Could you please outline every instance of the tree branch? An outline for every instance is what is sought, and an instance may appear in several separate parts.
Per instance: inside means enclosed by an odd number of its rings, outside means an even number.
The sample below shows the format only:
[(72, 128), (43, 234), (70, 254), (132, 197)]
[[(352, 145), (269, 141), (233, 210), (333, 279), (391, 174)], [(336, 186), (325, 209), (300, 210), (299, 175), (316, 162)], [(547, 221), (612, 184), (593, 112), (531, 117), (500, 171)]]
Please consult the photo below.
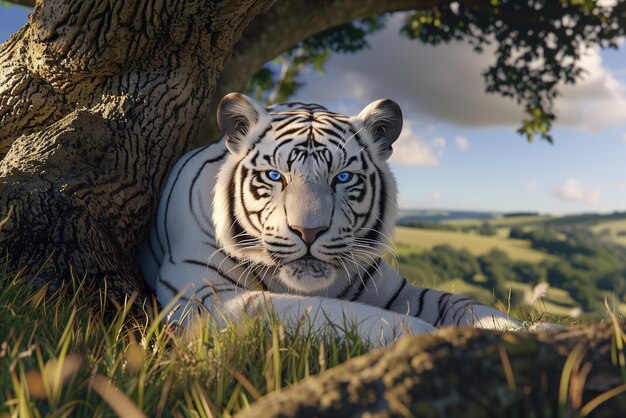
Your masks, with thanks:
[(7, 3), (11, 3), (22, 6), (27, 7), (35, 7), (36, 1), (34, 0), (2, 0), (2, 1)]
[(291, 47), (298, 42), (324, 30), (359, 19), (395, 11), (426, 9), (451, 2), (451, 0), (392, 0), (388, 1), (370, 0), (351, 0), (347, 1), (337, 0), (279, 0), (265, 13), (258, 15), (245, 30), (241, 38), (235, 47), (232, 54), (225, 64), (219, 79), (209, 110), (209, 117), (195, 142), (198, 146), (214, 142), (220, 135), (214, 122), (217, 105), (223, 96), (233, 91), (242, 91), (250, 78), (266, 63)]

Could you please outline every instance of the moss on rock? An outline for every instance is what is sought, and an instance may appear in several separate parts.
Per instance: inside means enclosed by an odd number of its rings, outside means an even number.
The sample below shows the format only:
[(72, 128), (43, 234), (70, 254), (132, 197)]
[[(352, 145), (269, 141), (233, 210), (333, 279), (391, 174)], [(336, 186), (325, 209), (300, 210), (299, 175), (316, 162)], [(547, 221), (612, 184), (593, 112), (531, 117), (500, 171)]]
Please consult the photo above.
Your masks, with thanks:
[[(347, 417), (352, 416), (387, 417), (534, 417), (576, 416), (581, 408), (598, 395), (623, 383), (622, 368), (615, 363), (615, 330), (612, 321), (603, 321), (583, 327), (538, 333), (507, 333), (468, 328), (447, 328), (428, 335), (403, 338), (392, 346), (354, 359), (323, 374), (306, 380), (281, 392), (268, 395), (240, 414), (237, 418), (310, 417)], [(608, 400), (592, 411), (590, 416), (607, 417), (626, 416), (626, 394), (622, 393)], [(567, 382), (567, 399), (560, 403), (559, 394), (564, 366), (571, 355), (567, 368), (572, 373)], [(618, 323), (623, 331), (626, 321)]]

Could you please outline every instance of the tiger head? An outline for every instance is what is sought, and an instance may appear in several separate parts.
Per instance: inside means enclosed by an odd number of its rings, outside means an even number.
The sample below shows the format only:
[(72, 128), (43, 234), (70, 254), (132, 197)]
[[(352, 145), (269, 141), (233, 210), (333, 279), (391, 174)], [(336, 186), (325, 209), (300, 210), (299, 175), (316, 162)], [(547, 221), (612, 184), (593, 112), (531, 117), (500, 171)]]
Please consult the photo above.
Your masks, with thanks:
[(233, 93), (224, 97), (218, 107), (218, 123), (225, 136), (229, 155), (220, 170), (215, 187), (213, 216), (217, 239), (229, 255), (275, 269), (280, 280), (287, 288), (304, 293), (323, 290), (370, 265), (388, 249), (396, 210), (396, 183), (386, 161), (391, 154), (391, 146), (402, 130), (402, 115), (399, 106), (392, 100), (378, 100), (365, 107), (358, 115), (351, 117), (333, 113), (318, 105), (297, 103), (278, 105), (266, 110), (244, 95)]

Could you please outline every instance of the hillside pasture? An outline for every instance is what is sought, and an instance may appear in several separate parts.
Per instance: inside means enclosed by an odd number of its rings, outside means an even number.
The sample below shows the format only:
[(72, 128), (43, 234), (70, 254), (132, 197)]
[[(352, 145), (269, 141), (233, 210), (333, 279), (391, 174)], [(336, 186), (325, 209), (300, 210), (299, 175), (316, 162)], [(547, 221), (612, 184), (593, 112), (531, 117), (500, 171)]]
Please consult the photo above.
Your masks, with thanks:
[(457, 249), (466, 249), (475, 256), (486, 254), (495, 249), (503, 251), (514, 261), (526, 261), (534, 263), (544, 260), (551, 256), (531, 248), (529, 241), (508, 238), (501, 236), (483, 236), (458, 232), (421, 229), (398, 226), (395, 231), (395, 237), (394, 241), (399, 255), (404, 255), (420, 249), (431, 249), (435, 246), (447, 244)]
[[(537, 215), (535, 216), (526, 216), (504, 217), (500, 217), (488, 220), (487, 222), (491, 225), (498, 228), (502, 228), (518, 226), (536, 226), (541, 225), (553, 218), (547, 215)], [(485, 221), (477, 219), (456, 219), (454, 220), (446, 220), (441, 223), (461, 228), (470, 227), (478, 227)]]
[(591, 229), (594, 234), (605, 234), (608, 239), (613, 242), (621, 245), (626, 246), (626, 219), (621, 220), (612, 220), (600, 222), (592, 226)]

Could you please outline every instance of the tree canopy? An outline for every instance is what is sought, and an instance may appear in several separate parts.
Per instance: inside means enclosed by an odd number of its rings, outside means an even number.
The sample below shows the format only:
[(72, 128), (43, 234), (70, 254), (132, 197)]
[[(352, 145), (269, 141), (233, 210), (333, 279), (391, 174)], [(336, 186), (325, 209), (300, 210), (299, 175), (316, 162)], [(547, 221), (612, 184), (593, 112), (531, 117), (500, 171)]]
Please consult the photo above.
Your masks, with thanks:
[[(400, 35), (431, 45), (468, 40), (480, 54), (488, 44), (495, 46), (495, 61), (483, 73), (487, 93), (498, 94), (515, 100), (524, 107), (526, 115), (518, 131), (532, 141), (537, 135), (552, 143), (550, 130), (555, 119), (554, 102), (562, 85), (574, 83), (586, 75), (580, 65), (581, 54), (589, 47), (618, 48), (618, 38), (624, 35), (624, 3), (614, 7), (601, 5), (599, 1), (563, 0), (524, 1), (512, 0), (493, 0), (489, 2), (471, 1), (438, 2), (431, 7), (407, 12)], [(269, 103), (284, 101), (300, 86), (298, 75), (307, 64), (320, 72), (331, 53), (353, 53), (368, 47), (367, 37), (383, 28), (385, 19), (383, 15), (352, 22), (321, 32), (301, 41), (255, 73), (246, 90)]]
[[(370, 46), (366, 38), (384, 27), (386, 14), (397, 10), (406, 10), (405, 22), (399, 35), (434, 46), (455, 41), (470, 41), (477, 53), (483, 52), (486, 46), (495, 46), (494, 62), (483, 73), (486, 92), (511, 98), (524, 107), (526, 115), (517, 131), (531, 141), (536, 137), (553, 142), (550, 131), (555, 120), (554, 99), (558, 96), (563, 85), (575, 83), (586, 75), (580, 65), (581, 56), (588, 47), (617, 48), (619, 39), (625, 35), (626, 7), (623, 1), (573, 0), (489, 0), (415, 2), (413, 10), (407, 1), (396, 8), (391, 3), (387, 11), (326, 29), (300, 40), (273, 58), (266, 54), (267, 62), (260, 68), (249, 68), (245, 84), (229, 87), (233, 90), (244, 91), (269, 104), (285, 101), (302, 85), (299, 77), (304, 67), (311, 67), (323, 73), (324, 64), (333, 53), (354, 53)], [(6, 2), (34, 7), (35, 0), (9, 0)]]

